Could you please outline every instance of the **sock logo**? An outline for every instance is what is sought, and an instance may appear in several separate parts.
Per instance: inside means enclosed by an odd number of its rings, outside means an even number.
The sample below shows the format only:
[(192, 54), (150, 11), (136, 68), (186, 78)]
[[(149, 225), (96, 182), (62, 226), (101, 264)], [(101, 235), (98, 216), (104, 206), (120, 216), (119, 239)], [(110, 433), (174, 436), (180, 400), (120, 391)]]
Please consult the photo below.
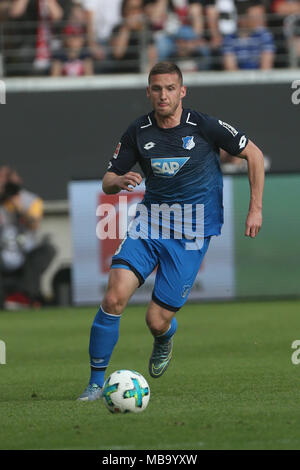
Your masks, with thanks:
[(104, 362), (104, 359), (100, 358), (92, 358), (92, 360), (91, 358), (92, 362), (96, 363), (94, 364), (99, 364)]

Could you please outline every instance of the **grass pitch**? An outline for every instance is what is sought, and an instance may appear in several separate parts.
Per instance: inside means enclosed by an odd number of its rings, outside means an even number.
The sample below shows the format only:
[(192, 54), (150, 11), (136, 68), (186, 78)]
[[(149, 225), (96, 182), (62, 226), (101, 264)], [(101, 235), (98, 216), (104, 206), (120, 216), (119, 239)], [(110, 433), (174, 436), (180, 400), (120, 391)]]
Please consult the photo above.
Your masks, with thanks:
[(300, 449), (300, 366), (292, 363), (292, 342), (300, 337), (299, 323), (300, 301), (278, 301), (271, 302), (187, 304), (177, 315), (179, 327), (174, 344), (174, 356), (166, 374), (161, 379), (152, 379), (147, 372), (148, 359), (152, 349), (152, 338), (144, 323), (145, 307), (129, 306), (121, 321), (120, 338), (107, 373), (124, 368), (137, 370), (147, 378), (152, 393), (147, 410), (140, 414), (111, 415), (102, 402), (80, 403), (75, 400), (86, 386), (89, 378), (88, 347), (90, 326), (97, 308), (49, 309), (18, 312), (0, 312), (0, 339), (6, 342), (6, 364), (0, 366), (0, 449), (107, 449), (113, 450), (142, 449), (168, 450), (201, 449)]

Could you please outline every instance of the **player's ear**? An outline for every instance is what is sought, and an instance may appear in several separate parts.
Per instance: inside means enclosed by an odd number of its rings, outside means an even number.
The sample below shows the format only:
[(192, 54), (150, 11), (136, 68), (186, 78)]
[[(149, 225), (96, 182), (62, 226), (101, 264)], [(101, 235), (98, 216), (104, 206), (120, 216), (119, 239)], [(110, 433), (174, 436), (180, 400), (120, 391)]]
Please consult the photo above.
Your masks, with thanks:
[(146, 91), (147, 96), (149, 99), (150, 95), (150, 88), (151, 87), (147, 86)]
[(186, 86), (181, 86), (181, 99), (185, 97), (186, 96), (186, 92), (187, 90)]

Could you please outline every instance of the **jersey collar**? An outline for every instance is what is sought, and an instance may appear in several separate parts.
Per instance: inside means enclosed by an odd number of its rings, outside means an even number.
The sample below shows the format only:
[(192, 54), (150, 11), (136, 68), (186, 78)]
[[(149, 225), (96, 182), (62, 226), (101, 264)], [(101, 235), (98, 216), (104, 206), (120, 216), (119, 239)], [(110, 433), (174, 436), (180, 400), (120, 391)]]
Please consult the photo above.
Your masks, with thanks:
[(183, 108), (179, 125), (171, 128), (160, 128), (157, 123), (156, 118), (155, 120), (154, 109), (149, 115), (151, 120), (155, 125), (155, 126), (159, 128), (159, 129), (166, 130), (174, 129), (186, 124), (188, 114), (188, 110), (184, 108)]

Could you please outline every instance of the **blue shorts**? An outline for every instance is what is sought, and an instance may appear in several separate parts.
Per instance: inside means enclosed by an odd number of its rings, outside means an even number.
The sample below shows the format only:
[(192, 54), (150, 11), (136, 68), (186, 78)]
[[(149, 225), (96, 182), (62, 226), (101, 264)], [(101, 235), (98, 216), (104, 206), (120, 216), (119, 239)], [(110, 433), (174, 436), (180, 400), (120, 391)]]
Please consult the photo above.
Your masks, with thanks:
[(152, 295), (153, 301), (164, 308), (175, 312), (183, 306), (187, 299), (201, 265), (203, 259), (208, 248), (211, 237), (207, 237), (201, 240), (201, 244), (199, 249), (190, 249), (187, 245), (191, 246), (191, 242), (186, 239), (144, 239), (140, 238), (134, 239), (130, 237), (125, 238), (112, 258), (112, 263), (111, 268), (123, 268), (132, 270), (136, 274), (141, 286), (145, 280), (153, 271), (157, 267), (154, 289)]

